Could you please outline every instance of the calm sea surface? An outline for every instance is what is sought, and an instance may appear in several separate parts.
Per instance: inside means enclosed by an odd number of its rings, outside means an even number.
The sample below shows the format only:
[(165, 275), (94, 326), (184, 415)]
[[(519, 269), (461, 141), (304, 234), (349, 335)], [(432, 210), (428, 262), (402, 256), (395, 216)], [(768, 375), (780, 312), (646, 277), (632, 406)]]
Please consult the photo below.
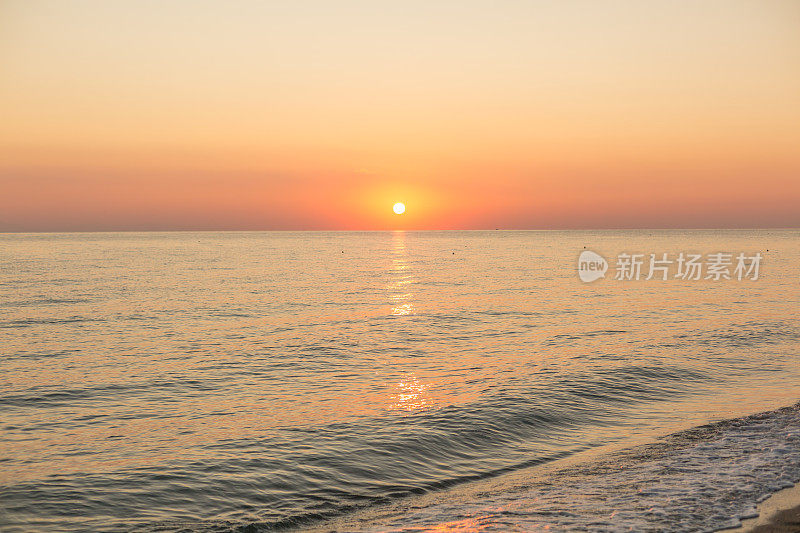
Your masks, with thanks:
[[(800, 230), (767, 231), (491, 232), (5, 234), (0, 236), (0, 523), (2, 530), (254, 530), (291, 527), (391, 530), (460, 527), (468, 529), (551, 528), (701, 530), (735, 524), (763, 496), (800, 479), (800, 424), (796, 407), (774, 411), (800, 401)], [(645, 274), (650, 253), (762, 253), (759, 280), (612, 280), (618, 253), (645, 253)], [(606, 278), (589, 284), (579, 281), (576, 262), (584, 248), (598, 252), (612, 263)], [(554, 463), (614, 445), (626, 449), (544, 474)], [(689, 428), (725, 419), (736, 420), (699, 429)]]

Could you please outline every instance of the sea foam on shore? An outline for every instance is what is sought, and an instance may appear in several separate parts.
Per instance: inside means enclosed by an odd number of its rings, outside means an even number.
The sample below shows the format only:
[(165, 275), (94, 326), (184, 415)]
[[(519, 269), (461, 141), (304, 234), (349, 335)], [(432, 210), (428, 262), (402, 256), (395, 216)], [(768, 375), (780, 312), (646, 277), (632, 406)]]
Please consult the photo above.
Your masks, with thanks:
[(773, 411), (709, 424), (672, 434), (652, 443), (621, 450), (596, 459), (559, 469), (528, 481), (496, 485), (484, 491), (473, 487), (470, 494), (445, 494), (424, 503), (410, 501), (379, 513), (371, 523), (367, 520), (336, 525), (337, 529), (375, 531), (460, 530), (498, 531), (547, 529), (551, 531), (715, 531), (739, 526), (743, 520), (757, 515), (756, 505), (777, 491), (792, 486), (800, 480), (800, 404)]

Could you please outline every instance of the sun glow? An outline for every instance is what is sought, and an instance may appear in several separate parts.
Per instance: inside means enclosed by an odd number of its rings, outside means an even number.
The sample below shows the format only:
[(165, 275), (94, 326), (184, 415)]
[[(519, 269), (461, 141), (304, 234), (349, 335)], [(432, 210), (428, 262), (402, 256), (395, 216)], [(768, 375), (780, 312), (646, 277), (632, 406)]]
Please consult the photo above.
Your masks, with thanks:
[(393, 209), (394, 213), (399, 215), (404, 213), (406, 208), (404, 204), (400, 202), (393, 204)]

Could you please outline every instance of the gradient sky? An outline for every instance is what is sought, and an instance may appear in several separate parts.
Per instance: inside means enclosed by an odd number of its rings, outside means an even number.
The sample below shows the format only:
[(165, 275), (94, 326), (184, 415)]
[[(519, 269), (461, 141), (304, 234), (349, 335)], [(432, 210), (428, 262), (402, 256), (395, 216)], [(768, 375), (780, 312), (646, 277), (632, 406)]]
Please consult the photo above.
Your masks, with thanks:
[[(799, 227), (800, 211), (800, 3), (794, 0), (646, 1), (354, 1), (72, 1), (0, 0), (0, 231), (251, 229)], [(391, 214), (394, 201), (405, 201), (408, 211), (401, 217)]]

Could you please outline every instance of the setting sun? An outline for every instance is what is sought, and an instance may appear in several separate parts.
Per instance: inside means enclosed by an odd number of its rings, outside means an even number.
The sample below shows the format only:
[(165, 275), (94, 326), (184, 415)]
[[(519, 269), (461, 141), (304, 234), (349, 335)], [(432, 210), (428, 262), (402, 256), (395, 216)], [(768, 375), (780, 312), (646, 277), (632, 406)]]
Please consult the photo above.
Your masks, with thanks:
[(406, 208), (404, 204), (400, 202), (393, 204), (393, 209), (394, 213), (399, 215), (404, 213)]

